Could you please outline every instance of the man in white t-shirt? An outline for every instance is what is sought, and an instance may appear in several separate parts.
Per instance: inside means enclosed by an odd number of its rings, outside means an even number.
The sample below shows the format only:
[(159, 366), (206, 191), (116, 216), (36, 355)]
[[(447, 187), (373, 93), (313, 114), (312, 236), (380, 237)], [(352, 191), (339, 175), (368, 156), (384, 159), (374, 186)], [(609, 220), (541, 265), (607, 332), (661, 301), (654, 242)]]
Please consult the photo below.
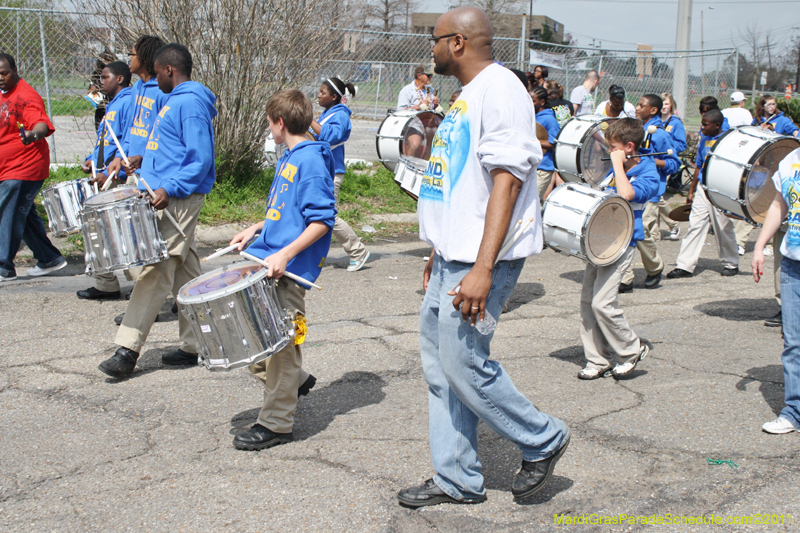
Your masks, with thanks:
[(723, 116), (727, 118), (730, 128), (735, 128), (741, 126), (752, 125), (753, 119), (751, 112), (744, 108), (746, 99), (744, 94), (739, 91), (731, 93), (731, 107), (722, 111)]
[(764, 220), (762, 229), (753, 251), (752, 270), (754, 279), (757, 283), (764, 272), (764, 248), (769, 240), (780, 228), (785, 218), (788, 228), (779, 249), (783, 257), (781, 263), (781, 300), (784, 347), (782, 359), (784, 377), (785, 405), (776, 419), (763, 425), (762, 430), (773, 435), (800, 431), (800, 193), (800, 148), (792, 152), (781, 161), (772, 179), (777, 192)]
[(591, 114), (594, 108), (594, 103), (593, 92), (599, 84), (600, 78), (596, 70), (589, 70), (586, 75), (583, 84), (573, 89), (571, 93), (570, 100), (575, 107), (575, 116), (579, 116), (587, 114)]
[[(424, 298), (420, 313), (420, 351), (425, 378), (428, 384), (430, 448), (435, 475), (421, 485), (399, 491), (400, 504), (413, 508), (444, 503), (474, 504), (486, 501), (486, 491), (477, 452), (477, 430), (479, 419), (522, 451), (522, 466), (512, 482), (512, 493), (517, 501), (532, 496), (544, 486), (569, 442), (569, 429), (562, 421), (538, 411), (516, 387), (498, 361), (490, 359), (491, 323), (497, 320), (518, 279), (526, 257), (539, 253), (542, 248), (542, 231), (539, 208), (536, 171), (543, 155), (534, 130), (535, 116), (531, 98), (512, 72), (492, 61), (492, 27), (485, 12), (475, 7), (458, 7), (439, 17), (431, 38), (436, 74), (455, 76), (464, 88), (438, 129), (419, 195), (418, 210), (421, 239), (434, 248), (423, 274)], [(508, 231), (516, 230), (516, 220), (532, 221), (517, 240), (503, 246)]]
[(611, 117), (624, 118), (636, 118), (636, 110), (635, 106), (626, 100), (626, 94), (623, 87), (616, 85), (612, 85), (609, 89), (609, 99), (600, 103), (596, 108), (594, 114)]

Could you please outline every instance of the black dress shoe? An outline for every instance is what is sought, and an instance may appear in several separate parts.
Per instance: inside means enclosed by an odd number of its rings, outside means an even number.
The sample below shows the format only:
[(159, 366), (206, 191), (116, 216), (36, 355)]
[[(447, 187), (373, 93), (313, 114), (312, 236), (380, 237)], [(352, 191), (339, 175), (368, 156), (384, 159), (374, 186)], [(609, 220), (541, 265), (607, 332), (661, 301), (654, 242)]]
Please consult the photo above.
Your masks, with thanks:
[(476, 504), (481, 503), (487, 500), (486, 494), (465, 496), (463, 500), (458, 500), (445, 493), (431, 478), (425, 481), (422, 485), (401, 490), (397, 495), (400, 504), (407, 507), (416, 508), (426, 506), (436, 505), (444, 503), (465, 504)]
[(633, 292), (633, 284), (632, 282), (629, 284), (620, 283), (619, 288), (619, 293), (628, 293)]
[(173, 304), (171, 308), (171, 312), (174, 314), (178, 314), (178, 306), (177, 302)]
[(515, 500), (521, 500), (530, 497), (543, 488), (552, 475), (555, 466), (557, 462), (565, 452), (570, 442), (570, 435), (568, 434), (564, 444), (551, 456), (545, 459), (537, 461), (522, 461), (522, 465), (520, 469), (512, 483), (512, 493)]
[(721, 276), (728, 277), (732, 276), (736, 276), (739, 272), (739, 271), (738, 267), (724, 267), (721, 273)]
[(659, 285), (662, 275), (660, 271), (658, 274), (652, 275), (648, 275), (645, 280), (644, 284), (645, 288), (650, 289), (656, 288)]
[(776, 315), (764, 321), (764, 325), (768, 327), (782, 327), (782, 313), (780, 310)]
[(316, 378), (312, 375), (309, 374), (308, 378), (305, 381), (298, 389), (298, 397), (300, 396), (307, 395), (310, 391), (316, 384)]
[[(114, 319), (114, 321), (115, 325), (119, 326), (122, 324), (124, 317), (124, 312), (123, 314), (117, 315)], [(157, 315), (154, 321), (155, 322), (161, 322), (160, 315)]]
[(184, 351), (181, 348), (176, 351), (162, 356), (162, 364), (169, 366), (196, 366), (198, 363), (198, 355)]
[(119, 290), (111, 292), (101, 291), (93, 287), (84, 290), (80, 290), (76, 292), (78, 299), (99, 300), (106, 300), (119, 299), (121, 294)]
[(233, 441), (234, 448), (241, 450), (260, 450), (269, 448), (275, 446), (288, 443), (293, 441), (293, 435), (291, 432), (282, 434), (276, 433), (265, 427), (259, 424), (256, 424), (250, 428), (236, 435)]
[(139, 356), (139, 353), (124, 347), (119, 347), (112, 357), (102, 362), (99, 366), (99, 370), (112, 377), (117, 378), (121, 378), (126, 377), (132, 374)]
[(679, 268), (676, 268), (667, 274), (667, 279), (685, 278), (693, 277), (693, 273), (687, 271)]

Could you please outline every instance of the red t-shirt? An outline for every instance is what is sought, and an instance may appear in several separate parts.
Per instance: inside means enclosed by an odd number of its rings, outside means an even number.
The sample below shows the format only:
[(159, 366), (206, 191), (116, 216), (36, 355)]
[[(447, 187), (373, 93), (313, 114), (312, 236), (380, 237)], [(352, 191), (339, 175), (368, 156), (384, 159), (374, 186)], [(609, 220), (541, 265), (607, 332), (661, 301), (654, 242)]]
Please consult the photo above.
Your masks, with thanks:
[(22, 144), (17, 123), (22, 124), (26, 131), (30, 131), (35, 124), (44, 122), (49, 128), (48, 136), (55, 131), (47, 115), (42, 97), (28, 84), (21, 78), (15, 88), (6, 93), (0, 93), (0, 180), (42, 181), (48, 177), (50, 160), (48, 143), (44, 138), (28, 146)]

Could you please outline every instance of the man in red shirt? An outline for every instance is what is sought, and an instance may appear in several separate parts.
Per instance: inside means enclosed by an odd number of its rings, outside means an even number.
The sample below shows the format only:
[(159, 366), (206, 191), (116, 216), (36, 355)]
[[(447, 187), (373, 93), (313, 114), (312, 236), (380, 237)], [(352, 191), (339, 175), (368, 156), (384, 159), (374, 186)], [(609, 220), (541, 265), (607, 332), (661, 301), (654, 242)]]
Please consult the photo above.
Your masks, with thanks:
[(23, 239), (37, 260), (37, 266), (27, 271), (28, 276), (45, 275), (66, 266), (66, 260), (48, 239), (44, 225), (34, 205), (34, 200), (49, 172), (49, 146), (45, 138), (55, 131), (46, 113), (44, 104), (39, 94), (18, 75), (14, 58), (7, 54), (0, 54), (0, 283), (17, 278), (13, 260)]

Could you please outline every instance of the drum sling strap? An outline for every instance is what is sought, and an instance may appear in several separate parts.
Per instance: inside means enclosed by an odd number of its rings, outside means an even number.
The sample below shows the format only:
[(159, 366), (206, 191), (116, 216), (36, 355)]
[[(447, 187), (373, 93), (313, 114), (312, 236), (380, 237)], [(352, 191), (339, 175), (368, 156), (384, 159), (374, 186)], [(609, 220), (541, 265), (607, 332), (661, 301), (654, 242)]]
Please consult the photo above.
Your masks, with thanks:
[[(320, 122), (319, 121), (320, 126), (324, 125), (333, 115), (335, 113), (331, 113), (331, 114), (327, 116)], [(335, 145), (331, 145), (330, 148), (332, 150), (339, 147), (344, 145), (344, 142)]]

